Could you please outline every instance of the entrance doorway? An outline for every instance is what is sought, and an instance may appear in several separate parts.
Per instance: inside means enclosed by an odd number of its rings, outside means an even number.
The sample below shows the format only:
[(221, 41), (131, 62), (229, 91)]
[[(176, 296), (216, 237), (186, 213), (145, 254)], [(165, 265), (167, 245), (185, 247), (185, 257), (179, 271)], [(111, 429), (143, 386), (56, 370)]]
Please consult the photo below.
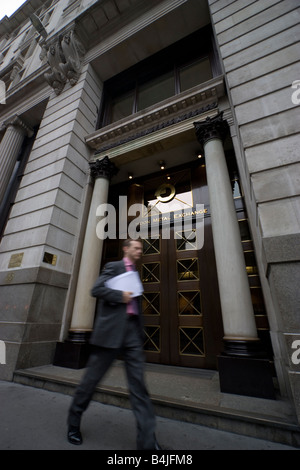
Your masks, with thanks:
[[(142, 182), (144, 205), (161, 214), (161, 223), (159, 232), (156, 237), (143, 239), (143, 253), (140, 269), (141, 278), (144, 286), (143, 301), (143, 310), (146, 338), (144, 347), (147, 361), (157, 363), (189, 367), (216, 368), (216, 358), (221, 349), (223, 332), (210, 220), (205, 173), (204, 168), (199, 166), (197, 168), (184, 170), (157, 177)], [(173, 224), (176, 217), (170, 217), (169, 232), (164, 232), (163, 221), (166, 215), (175, 214), (178, 209), (193, 209), (198, 204), (202, 204), (204, 208), (204, 243), (199, 247), (197, 240), (198, 233), (195, 221), (186, 228)]]
[[(195, 223), (184, 234), (173, 222), (169, 223), (170, 236), (166, 238), (163, 234), (163, 222), (158, 227), (157, 236), (151, 238), (151, 232), (143, 240), (143, 254), (139, 268), (144, 287), (143, 300), (143, 312), (146, 337), (144, 347), (147, 362), (181, 366), (217, 369), (217, 357), (223, 349), (223, 329), (211, 224), (211, 218), (205, 166), (197, 162), (188, 168), (179, 168), (139, 179), (130, 184), (111, 189), (109, 202), (117, 209), (119, 195), (127, 196), (129, 206), (138, 203), (162, 215), (162, 221), (166, 214), (180, 208), (192, 208), (199, 204), (204, 204), (204, 239), (201, 248), (196, 244), (195, 233)], [(262, 291), (256, 266), (255, 256), (239, 181), (234, 162), (229, 168), (236, 211), (241, 233), (241, 240), (245, 256), (245, 262), (259, 336), (272, 358), (272, 351), (269, 335), (269, 327), (265, 310)], [(122, 240), (114, 239), (107, 239), (104, 246), (102, 266), (107, 262), (118, 260), (122, 255)], [(229, 163), (235, 160), (228, 158)]]

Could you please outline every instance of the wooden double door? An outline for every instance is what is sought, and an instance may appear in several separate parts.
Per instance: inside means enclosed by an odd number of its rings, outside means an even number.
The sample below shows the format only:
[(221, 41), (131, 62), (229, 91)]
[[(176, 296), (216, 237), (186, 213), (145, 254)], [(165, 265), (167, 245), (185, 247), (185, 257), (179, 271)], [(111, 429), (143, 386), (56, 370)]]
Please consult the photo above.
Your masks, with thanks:
[(140, 268), (141, 278), (144, 286), (143, 301), (143, 311), (146, 337), (144, 347), (147, 361), (165, 364), (191, 367), (216, 368), (216, 357), (220, 349), (220, 343), (222, 336), (222, 331), (217, 286), (207, 270), (202, 254), (195, 247), (195, 228), (186, 233), (177, 233), (171, 228), (171, 239), (165, 239), (160, 236), (156, 238), (143, 240), (144, 249)]
[[(202, 234), (196, 228), (196, 221), (183, 230), (171, 224), (169, 233), (166, 237), (162, 227), (157, 237), (143, 239), (143, 254), (140, 266), (140, 273), (144, 288), (143, 301), (143, 310), (146, 339), (144, 347), (147, 361), (178, 366), (208, 368), (216, 368), (218, 355), (222, 349), (223, 331), (216, 268), (214, 254), (209, 206), (205, 204), (205, 214), (202, 227), (203, 243), (196, 239)], [(186, 196), (190, 190), (193, 208), (198, 203), (207, 203), (208, 195), (204, 168), (198, 167), (192, 172), (188, 171), (187, 174), (177, 173), (170, 175), (179, 201), (188, 201)], [(151, 200), (151, 189), (160, 187), (161, 181), (159, 177), (143, 184), (144, 202)], [(162, 189), (162, 199), (168, 199), (168, 187)]]

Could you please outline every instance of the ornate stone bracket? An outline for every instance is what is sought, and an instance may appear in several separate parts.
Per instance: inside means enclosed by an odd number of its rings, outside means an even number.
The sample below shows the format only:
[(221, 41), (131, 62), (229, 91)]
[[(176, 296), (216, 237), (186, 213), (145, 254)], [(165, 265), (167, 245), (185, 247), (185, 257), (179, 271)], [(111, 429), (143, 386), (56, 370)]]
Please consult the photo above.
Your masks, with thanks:
[(49, 85), (54, 89), (56, 95), (59, 95), (62, 91), (67, 81), (67, 79), (62, 73), (60, 69), (60, 64), (64, 59), (61, 48), (60, 42), (59, 40), (50, 46), (46, 53), (47, 61), (51, 69), (51, 73), (45, 73), (44, 76)]
[(70, 83), (72, 86), (76, 84), (79, 78), (81, 70), (82, 64), (82, 60), (85, 53), (85, 49), (72, 29), (64, 34), (61, 40), (61, 45), (63, 54), (65, 59), (65, 63), (60, 63), (60, 68), (62, 73)]
[(51, 71), (44, 74), (45, 78), (58, 96), (61, 92), (68, 81), (73, 86), (76, 84), (80, 76), (82, 65), (82, 60), (85, 53), (85, 49), (75, 34), (74, 30), (69, 30), (60, 36), (49, 45), (43, 40), (40, 43), (42, 50), (40, 57), (41, 61), (46, 57), (47, 61), (50, 66)]
[(95, 179), (101, 177), (105, 178), (109, 180), (119, 171), (115, 164), (111, 162), (107, 155), (103, 159), (99, 159), (94, 162), (89, 163), (91, 176)]

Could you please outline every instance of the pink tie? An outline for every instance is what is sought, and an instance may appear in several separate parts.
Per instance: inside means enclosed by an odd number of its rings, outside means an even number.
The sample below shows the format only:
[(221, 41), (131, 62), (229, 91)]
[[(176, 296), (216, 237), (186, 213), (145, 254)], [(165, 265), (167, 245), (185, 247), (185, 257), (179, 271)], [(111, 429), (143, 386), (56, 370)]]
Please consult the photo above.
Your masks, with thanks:
[[(138, 314), (137, 303), (135, 298), (128, 302), (126, 311), (128, 315), (136, 315)], [(133, 264), (127, 264), (126, 267), (126, 271), (133, 271), (135, 270)]]

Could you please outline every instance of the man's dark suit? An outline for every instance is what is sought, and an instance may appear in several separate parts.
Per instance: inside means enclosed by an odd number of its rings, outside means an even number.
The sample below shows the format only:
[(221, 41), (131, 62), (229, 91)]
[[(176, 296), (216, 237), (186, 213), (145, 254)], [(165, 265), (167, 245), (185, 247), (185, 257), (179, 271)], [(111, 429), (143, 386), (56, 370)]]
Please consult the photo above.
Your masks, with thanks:
[[(96, 282), (91, 292), (93, 296), (99, 298), (94, 329), (90, 341), (93, 345), (109, 348), (121, 348), (124, 334), (126, 326), (126, 304), (122, 303), (122, 292), (118, 290), (113, 290), (106, 287), (105, 282), (110, 279), (126, 272), (124, 261), (123, 260), (115, 262), (108, 263), (104, 268), (100, 276)], [(143, 330), (141, 310), (141, 298), (138, 299), (139, 307), (139, 313), (138, 318), (139, 332), (141, 336), (141, 340), (143, 340)]]
[(121, 350), (124, 360), (130, 394), (131, 403), (137, 423), (137, 449), (154, 449), (156, 441), (155, 436), (155, 418), (149, 396), (145, 385), (144, 378), (143, 329), (141, 311), (141, 299), (139, 299), (139, 315), (129, 316), (126, 312), (126, 305), (123, 301), (122, 291), (114, 290), (106, 287), (105, 281), (126, 272), (124, 260), (116, 262), (108, 263), (97, 280), (91, 292), (93, 296), (99, 299), (95, 324), (90, 343), (96, 347), (89, 359), (86, 372), (81, 383), (77, 389), (69, 411), (68, 422), (69, 426), (79, 427), (82, 413), (88, 407), (96, 386)]

